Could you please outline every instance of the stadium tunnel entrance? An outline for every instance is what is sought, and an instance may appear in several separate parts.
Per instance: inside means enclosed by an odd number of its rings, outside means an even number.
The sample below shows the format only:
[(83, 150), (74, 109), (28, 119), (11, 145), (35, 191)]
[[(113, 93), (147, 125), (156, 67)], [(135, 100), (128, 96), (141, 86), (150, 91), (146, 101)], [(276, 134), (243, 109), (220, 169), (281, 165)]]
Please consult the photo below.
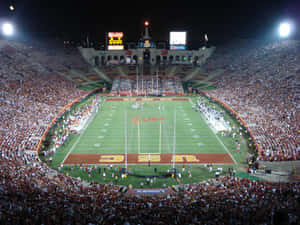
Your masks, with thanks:
[(151, 53), (149, 49), (146, 49), (143, 53), (143, 63), (145, 64), (149, 64), (150, 66)]

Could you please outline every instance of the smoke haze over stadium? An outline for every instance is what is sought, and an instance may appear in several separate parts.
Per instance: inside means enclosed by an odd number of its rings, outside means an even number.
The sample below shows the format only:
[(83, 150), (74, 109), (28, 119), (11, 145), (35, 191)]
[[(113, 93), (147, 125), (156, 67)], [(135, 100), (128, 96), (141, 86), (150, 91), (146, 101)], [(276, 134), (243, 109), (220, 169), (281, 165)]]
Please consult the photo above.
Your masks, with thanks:
[(296, 14), (300, 7), (299, 2), (291, 0), (288, 1), (278, 0), (270, 2), (266, 0), (242, 1), (169, 1), (146, 1), (134, 2), (104, 1), (72, 1), (68, 0), (62, 1), (29, 1), (31, 0), (19, 1), (15, 0), (13, 3), (15, 10), (9, 11), (10, 1), (5, 1), (1, 2), (1, 17), (8, 17), (15, 21), (20, 29), (25, 33), (29, 33), (34, 36), (47, 36), (74, 39), (81, 39), (89, 35), (91, 40), (103, 42), (105, 37), (105, 32), (112, 31), (121, 31), (125, 33), (127, 41), (136, 41), (141, 34), (144, 20), (149, 19), (153, 28), (151, 29), (154, 40), (167, 40), (169, 31), (173, 29), (184, 30), (188, 31), (189, 41), (196, 41), (203, 38), (204, 33), (208, 33), (209, 39), (217, 41), (234, 38), (254, 38), (259, 39), (272, 38), (275, 34), (276, 26), (285, 18), (291, 19), (297, 23), (300, 16)]

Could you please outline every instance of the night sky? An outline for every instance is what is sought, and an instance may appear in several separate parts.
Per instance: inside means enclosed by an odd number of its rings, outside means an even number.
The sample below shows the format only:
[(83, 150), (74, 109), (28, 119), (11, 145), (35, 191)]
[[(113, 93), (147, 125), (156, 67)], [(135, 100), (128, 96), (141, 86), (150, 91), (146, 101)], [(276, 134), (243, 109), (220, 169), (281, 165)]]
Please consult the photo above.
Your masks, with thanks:
[[(204, 34), (207, 33), (210, 40), (220, 41), (224, 39), (239, 38), (248, 38), (261, 39), (272, 38), (275, 34), (276, 27), (282, 19), (291, 19), (296, 24), (300, 24), (300, 1), (292, 0), (256, 0), (232, 1), (196, 0), (192, 1), (188, 0), (135, 1), (93, 0), (84, 0), (80, 1), (70, 0), (41, 0), (37, 1), (27, 0), (2, 0), (0, 4), (0, 17), (12, 19), (17, 25), (20, 32), (33, 37), (51, 37), (77, 40), (85, 37), (89, 35), (90, 39), (103, 42), (105, 38), (105, 32), (112, 31), (123, 31), (127, 41), (137, 41), (143, 30), (143, 21), (148, 18), (151, 23), (151, 33), (154, 40), (168, 40), (169, 31), (174, 30), (186, 30), (188, 33), (188, 41), (196, 41), (202, 39)], [(11, 1), (16, 9), (12, 12), (8, 11)], [(299, 34), (295, 34), (293, 38), (298, 38)]]

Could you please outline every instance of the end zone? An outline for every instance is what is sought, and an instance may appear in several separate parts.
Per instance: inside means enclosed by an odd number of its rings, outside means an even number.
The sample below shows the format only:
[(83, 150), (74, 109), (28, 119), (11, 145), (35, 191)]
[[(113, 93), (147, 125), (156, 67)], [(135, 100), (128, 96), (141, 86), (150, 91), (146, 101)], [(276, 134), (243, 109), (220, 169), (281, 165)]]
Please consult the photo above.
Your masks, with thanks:
[[(227, 153), (214, 153), (210, 154), (200, 153), (176, 153), (174, 159), (176, 164), (235, 164), (231, 156)], [(93, 164), (91, 165), (100, 164), (125, 164), (125, 154), (70, 154), (64, 162), (64, 164), (68, 165), (81, 164)], [(165, 154), (127, 154), (127, 164), (147, 164), (150, 162), (153, 164), (171, 164), (173, 161), (173, 155), (169, 153)]]

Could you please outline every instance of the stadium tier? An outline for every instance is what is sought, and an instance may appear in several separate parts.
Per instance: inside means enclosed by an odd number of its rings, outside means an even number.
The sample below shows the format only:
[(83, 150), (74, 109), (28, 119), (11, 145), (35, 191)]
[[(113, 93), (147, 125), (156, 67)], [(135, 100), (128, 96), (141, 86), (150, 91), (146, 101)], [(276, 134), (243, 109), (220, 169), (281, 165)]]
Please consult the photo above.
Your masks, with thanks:
[[(284, 41), (272, 43), (243, 42), (217, 49), (196, 65), (147, 65), (136, 63), (132, 65), (101, 65), (91, 49), (74, 49), (67, 53), (59, 48), (42, 43), (22, 43), (0, 40), (0, 47), (0, 196), (0, 224), (209, 224), (276, 224), (283, 220), (285, 224), (299, 224), (300, 198), (299, 169), (300, 147), (299, 87), (300, 83), (300, 44), (296, 41)], [(285, 177), (279, 164), (280, 179), (278, 183), (260, 180), (245, 171), (271, 172), (259, 167), (266, 161), (288, 161), (295, 165)], [(135, 179), (145, 179), (137, 186), (150, 188), (153, 182), (159, 183), (160, 175), (169, 185), (165, 188), (158, 188), (157, 192), (131, 188)], [(71, 156), (81, 160), (87, 154), (102, 155), (91, 163), (65, 163)], [(130, 165), (124, 170), (124, 161), (130, 153), (143, 162), (144, 167)], [(168, 157), (168, 165), (155, 166), (155, 160), (161, 160)], [(221, 161), (203, 161), (199, 153), (215, 155), (207, 159)], [(257, 145), (248, 157), (248, 143)], [(187, 92), (189, 87), (193, 92), (201, 92), (201, 96)], [(112, 90), (104, 93), (95, 91), (105, 88)], [(232, 133), (226, 128), (232, 125), (236, 126)], [(123, 146), (128, 146), (128, 155), (124, 153)], [(245, 165), (246, 158), (251, 158), (251, 164)], [(101, 177), (99, 182), (95, 182), (95, 176)], [(118, 96), (129, 91), (126, 97)], [(178, 162), (176, 169), (171, 165)], [(160, 96), (148, 97), (155, 94)], [(250, 130), (253, 141), (249, 135)]]

